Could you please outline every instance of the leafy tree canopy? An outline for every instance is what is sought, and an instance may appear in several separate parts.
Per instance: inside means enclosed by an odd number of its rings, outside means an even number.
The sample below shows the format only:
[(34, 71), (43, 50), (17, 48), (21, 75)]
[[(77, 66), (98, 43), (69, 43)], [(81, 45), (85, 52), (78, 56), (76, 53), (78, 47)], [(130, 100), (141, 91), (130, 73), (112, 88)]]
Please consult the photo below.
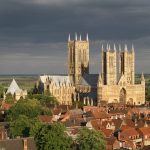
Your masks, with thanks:
[(35, 140), (38, 150), (42, 150), (40, 149), (47, 150), (52, 150), (50, 149), (57, 150), (71, 150), (72, 140), (72, 139), (67, 136), (64, 132), (65, 131), (65, 127), (61, 124), (57, 123), (50, 125), (42, 125), (42, 126), (37, 132), (35, 136)]
[(102, 133), (99, 132), (94, 130), (91, 130), (87, 128), (83, 128), (80, 132), (78, 138), (77, 136), (77, 141), (79, 145), (78, 149), (81, 150), (103, 150), (107, 149), (105, 147), (105, 141), (103, 136)]
[(11, 122), (10, 123), (10, 136), (13, 137), (19, 136), (23, 137), (34, 136), (37, 129), (41, 127), (41, 124), (39, 120), (35, 118), (33, 119), (26, 117), (28, 116), (23, 115), (19, 115), (17, 119), (16, 119)]
[(32, 99), (37, 99), (42, 105), (46, 106), (50, 104), (58, 104), (58, 103), (55, 97), (51, 96), (52, 95), (44, 94), (45, 95), (41, 94), (32, 94), (34, 95), (29, 95), (29, 98)]
[(16, 103), (9, 111), (8, 109), (7, 115), (7, 119), (8, 121), (12, 121), (16, 119), (16, 117), (17, 119), (19, 115), (24, 115), (28, 117), (29, 118), (34, 118), (38, 116), (39, 115), (47, 114), (51, 115), (51, 111), (46, 109), (42, 107), (39, 101), (34, 99), (30, 100), (32, 99), (29, 99), (25, 100), (21, 100)]
[(1, 84), (0, 86), (0, 97), (2, 98), (3, 97), (3, 93), (5, 90), (5, 89)]
[(10, 93), (6, 95), (5, 102), (9, 104), (14, 104), (15, 100), (15, 99)]

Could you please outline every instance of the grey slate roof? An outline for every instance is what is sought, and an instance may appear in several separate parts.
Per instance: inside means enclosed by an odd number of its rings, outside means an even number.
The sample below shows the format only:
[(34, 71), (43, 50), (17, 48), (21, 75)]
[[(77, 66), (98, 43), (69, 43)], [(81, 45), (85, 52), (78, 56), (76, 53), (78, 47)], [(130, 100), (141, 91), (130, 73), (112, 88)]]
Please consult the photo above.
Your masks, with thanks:
[(84, 123), (85, 125), (85, 121), (82, 117), (81, 119), (70, 119), (65, 122), (62, 123), (67, 127), (78, 126), (85, 126)]
[(88, 93), (80, 93), (81, 98), (80, 96), (81, 99), (85, 97), (88, 97), (93, 99), (93, 100), (97, 99), (97, 92), (96, 91), (92, 91)]
[(63, 84), (70, 85), (71, 83), (69, 76), (65, 75), (42, 75), (44, 76), (40, 76), (40, 80), (42, 83), (46, 83), (47, 80), (49, 80), (53, 81), (56, 85), (57, 86), (59, 86)]
[(69, 110), (69, 113), (72, 115), (82, 115), (83, 113), (84, 112), (80, 109), (71, 109), (73, 110)]
[[(0, 149), (9, 150), (24, 150), (24, 145), (23, 147), (24, 143), (23, 145), (23, 139), (10, 139), (8, 140), (1, 140), (0, 143)], [(28, 150), (36, 150), (37, 149), (33, 138), (27, 138), (27, 140)]]
[(85, 85), (90, 86), (88, 85), (92, 86), (96, 86), (95, 87), (97, 86), (99, 74), (84, 74), (79, 83), (81, 85)]

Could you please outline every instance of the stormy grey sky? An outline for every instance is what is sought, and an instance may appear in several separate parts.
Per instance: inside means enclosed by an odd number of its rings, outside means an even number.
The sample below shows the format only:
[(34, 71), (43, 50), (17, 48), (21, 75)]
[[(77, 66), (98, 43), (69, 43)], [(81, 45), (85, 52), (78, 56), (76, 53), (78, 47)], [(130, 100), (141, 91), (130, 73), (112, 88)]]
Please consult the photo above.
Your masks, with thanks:
[(150, 65), (150, 0), (0, 0), (0, 74), (49, 74), (60, 74), (67, 73), (67, 42), (68, 34), (71, 33), (71, 38), (74, 39), (74, 33), (82, 34), (82, 37), (85, 38), (86, 33), (89, 32), (90, 46), (90, 69), (91, 73), (97, 73), (101, 71), (101, 44), (106, 45), (107, 41), (112, 47), (114, 42), (115, 44), (121, 43), (123, 49), (126, 42), (130, 50), (133, 42), (135, 47), (136, 57), (136, 72), (139, 73), (143, 71), (145, 73), (150, 73), (149, 67)]

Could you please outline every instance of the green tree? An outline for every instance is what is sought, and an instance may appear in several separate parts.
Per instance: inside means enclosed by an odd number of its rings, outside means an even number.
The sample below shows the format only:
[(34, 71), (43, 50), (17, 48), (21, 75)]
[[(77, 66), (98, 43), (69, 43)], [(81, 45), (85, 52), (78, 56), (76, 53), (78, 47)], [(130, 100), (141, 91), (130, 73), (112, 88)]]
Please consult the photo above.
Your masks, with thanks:
[(77, 142), (79, 145), (78, 149), (81, 150), (104, 150), (106, 149), (105, 145), (105, 141), (103, 136), (102, 133), (101, 133), (98, 131), (91, 129), (93, 130), (91, 130), (87, 128), (82, 128), (84, 129), (81, 129), (78, 137), (77, 138)]
[(11, 137), (21, 136), (25, 136), (25, 137), (29, 136), (30, 121), (27, 116), (21, 115), (17, 118), (17, 119), (11, 122), (10, 123), (10, 133)]
[(5, 90), (4, 86), (0, 85), (0, 98), (4, 97), (3, 96), (3, 93)]
[(43, 106), (47, 106), (51, 104), (58, 104), (58, 103), (55, 97), (54, 97), (50, 95), (49, 95), (45, 94), (47, 95), (39, 94), (32, 94), (34, 95), (29, 95), (29, 98), (32, 99), (37, 99)]
[(38, 150), (71, 150), (72, 140), (71, 138), (66, 135), (64, 131), (65, 131), (65, 127), (61, 124), (57, 123), (50, 125), (43, 125), (37, 132), (35, 136), (35, 140), (37, 147)]
[(14, 104), (15, 100), (15, 99), (10, 93), (6, 95), (5, 102), (10, 104)]
[(38, 115), (49, 114), (50, 116), (51, 112), (51, 111), (46, 109), (42, 107), (39, 101), (34, 99), (30, 100), (32, 99), (27, 99), (29, 100), (22, 100), (17, 102), (12, 108), (8, 110), (7, 115), (7, 119), (8, 121), (12, 121), (16, 119), (16, 117), (17, 119), (19, 115), (24, 115), (28, 117), (29, 118), (34, 118), (38, 116)]
[(19, 115), (18, 118), (10, 122), (10, 129), (9, 127), (10, 132), (9, 132), (11, 137), (13, 137), (13, 138), (17, 136), (24, 137), (34, 136), (36, 132), (36, 130), (38, 130), (41, 126), (40, 120), (39, 122), (36, 118), (32, 119), (27, 117), (28, 116), (23, 115)]

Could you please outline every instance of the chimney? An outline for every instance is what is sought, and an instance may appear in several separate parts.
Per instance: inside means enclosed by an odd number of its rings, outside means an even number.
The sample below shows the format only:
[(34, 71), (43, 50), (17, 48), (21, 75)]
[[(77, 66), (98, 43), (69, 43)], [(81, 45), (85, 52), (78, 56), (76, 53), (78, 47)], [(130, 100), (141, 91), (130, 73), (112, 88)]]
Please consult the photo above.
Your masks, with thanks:
[(23, 139), (23, 150), (28, 150), (27, 139)]
[(74, 126), (75, 125), (76, 121), (74, 117), (73, 122)]
[(78, 109), (78, 102), (76, 102), (76, 109)]
[(146, 121), (145, 122), (144, 127), (148, 127), (148, 125)]
[(57, 109), (57, 105), (58, 104), (54, 103), (54, 109)]
[(138, 122), (136, 118), (135, 120), (135, 127), (139, 126), (138, 125), (138, 123), (136, 122)]
[(120, 137), (120, 132), (122, 131), (119, 131), (118, 134), (118, 140), (122, 139)]

